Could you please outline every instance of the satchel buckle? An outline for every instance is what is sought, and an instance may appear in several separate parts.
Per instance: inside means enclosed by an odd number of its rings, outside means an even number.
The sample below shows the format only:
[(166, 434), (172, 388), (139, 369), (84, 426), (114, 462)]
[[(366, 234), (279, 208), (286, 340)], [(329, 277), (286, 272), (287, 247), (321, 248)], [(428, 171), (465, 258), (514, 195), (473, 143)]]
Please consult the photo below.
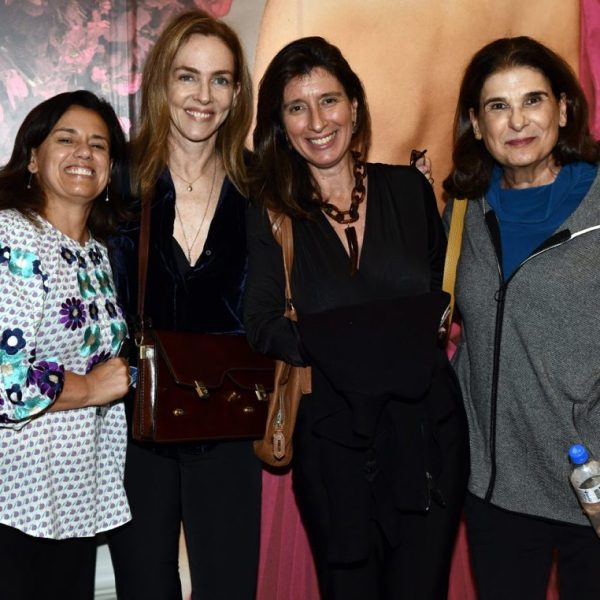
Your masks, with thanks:
[(209, 398), (209, 394), (208, 390), (203, 382), (196, 380), (194, 382), (194, 386), (196, 391), (198, 395), (201, 399), (207, 399)]
[(255, 393), (258, 400), (259, 401), (264, 402), (268, 401), (268, 395), (263, 385), (261, 384), (255, 384)]

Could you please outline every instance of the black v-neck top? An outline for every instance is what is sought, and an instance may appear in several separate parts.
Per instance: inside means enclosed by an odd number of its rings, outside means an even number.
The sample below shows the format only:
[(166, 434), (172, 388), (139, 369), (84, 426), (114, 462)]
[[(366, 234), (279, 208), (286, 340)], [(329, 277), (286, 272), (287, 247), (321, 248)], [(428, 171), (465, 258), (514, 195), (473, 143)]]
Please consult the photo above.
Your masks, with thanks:
[[(320, 312), (334, 308), (423, 293), (441, 288), (446, 239), (433, 192), (425, 178), (415, 168), (371, 163), (368, 167), (368, 190), (365, 229), (358, 273), (351, 277), (349, 257), (339, 237), (324, 214), (318, 212), (313, 220), (293, 220), (294, 260), (292, 276), (292, 292), (294, 303), (299, 314)], [(266, 213), (251, 206), (248, 211), (247, 228), (249, 254), (249, 269), (244, 311), (248, 337), (252, 345), (262, 352), (298, 365), (305, 362), (294, 326), (283, 316), (284, 300), (284, 279), (281, 249), (273, 237)]]
[[(240, 334), (244, 332), (242, 320), (242, 300), (246, 274), (247, 259), (245, 225), (246, 200), (226, 176), (224, 180), (203, 251), (194, 265), (188, 265), (183, 252), (173, 237), (175, 214), (175, 190), (169, 171), (165, 170), (158, 180), (152, 207), (149, 258), (145, 305), (145, 311), (155, 328), (180, 331)], [(124, 228), (110, 244), (115, 279), (120, 301), (128, 315), (133, 316), (137, 314), (137, 277), (139, 221)]]

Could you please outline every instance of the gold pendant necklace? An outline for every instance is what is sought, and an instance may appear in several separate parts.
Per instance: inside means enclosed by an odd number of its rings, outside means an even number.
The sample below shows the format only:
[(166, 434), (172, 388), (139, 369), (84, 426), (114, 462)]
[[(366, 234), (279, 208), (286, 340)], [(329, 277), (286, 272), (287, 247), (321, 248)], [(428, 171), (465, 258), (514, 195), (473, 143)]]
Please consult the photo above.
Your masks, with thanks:
[(169, 170), (174, 174), (182, 181), (186, 184), (187, 184), (186, 191), (188, 192), (192, 192), (193, 190), (193, 184), (195, 184), (202, 175), (202, 173), (192, 181), (190, 182), (189, 182), (185, 179), (178, 173), (169, 165)]
[[(217, 160), (215, 156), (214, 163), (213, 175), (209, 195), (200, 224), (195, 234), (191, 244), (189, 242), (185, 230), (179, 209), (177, 205), (177, 201), (175, 201), (175, 207), (176, 215), (180, 225), (185, 246), (185, 252), (189, 264), (192, 265), (192, 250), (195, 245), (205, 221), (211, 201), (216, 178)], [(193, 191), (191, 184), (189, 184), (187, 190), (188, 192)], [(194, 184), (199, 178), (199, 177), (193, 182)]]

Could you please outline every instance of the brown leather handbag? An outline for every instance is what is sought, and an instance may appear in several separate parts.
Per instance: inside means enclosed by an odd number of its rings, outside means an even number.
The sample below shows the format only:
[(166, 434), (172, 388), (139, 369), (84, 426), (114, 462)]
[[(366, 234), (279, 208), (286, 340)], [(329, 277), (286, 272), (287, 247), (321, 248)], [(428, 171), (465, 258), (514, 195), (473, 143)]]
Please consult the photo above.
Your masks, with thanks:
[(139, 350), (138, 371), (134, 405), (132, 434), (135, 440), (155, 442), (180, 442), (259, 437), (263, 434), (268, 406), (268, 393), (273, 387), (274, 361), (251, 350), (244, 336), (165, 331), (148, 328), (144, 315), (144, 301), (148, 260), (150, 225), (150, 204), (145, 202), (142, 209), (140, 228), (138, 278), (138, 329), (135, 340)]
[[(291, 461), (293, 452), (292, 439), (298, 408), (302, 395), (311, 393), (311, 367), (300, 367), (291, 365), (281, 360), (276, 361), (273, 390), (269, 397), (269, 405), (264, 436), (254, 442), (255, 454), (265, 463), (272, 466), (287, 466)], [(293, 262), (293, 236), (290, 216), (268, 212), (274, 236), (282, 248), (283, 261), (285, 277), (285, 307), (284, 316), (297, 322), (297, 314), (292, 300), (290, 279)]]

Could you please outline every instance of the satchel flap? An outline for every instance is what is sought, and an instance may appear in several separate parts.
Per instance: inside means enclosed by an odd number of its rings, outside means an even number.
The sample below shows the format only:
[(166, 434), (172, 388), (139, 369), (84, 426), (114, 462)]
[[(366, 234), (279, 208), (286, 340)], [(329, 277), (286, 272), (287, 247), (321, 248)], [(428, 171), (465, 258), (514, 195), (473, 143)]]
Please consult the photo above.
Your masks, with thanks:
[(262, 385), (268, 392), (272, 387), (274, 368), (274, 360), (251, 350), (244, 335), (194, 333), (153, 330), (159, 352), (176, 382), (187, 387), (194, 387), (196, 381), (201, 382), (209, 389), (219, 388), (227, 377), (242, 388), (254, 390), (257, 384)]

